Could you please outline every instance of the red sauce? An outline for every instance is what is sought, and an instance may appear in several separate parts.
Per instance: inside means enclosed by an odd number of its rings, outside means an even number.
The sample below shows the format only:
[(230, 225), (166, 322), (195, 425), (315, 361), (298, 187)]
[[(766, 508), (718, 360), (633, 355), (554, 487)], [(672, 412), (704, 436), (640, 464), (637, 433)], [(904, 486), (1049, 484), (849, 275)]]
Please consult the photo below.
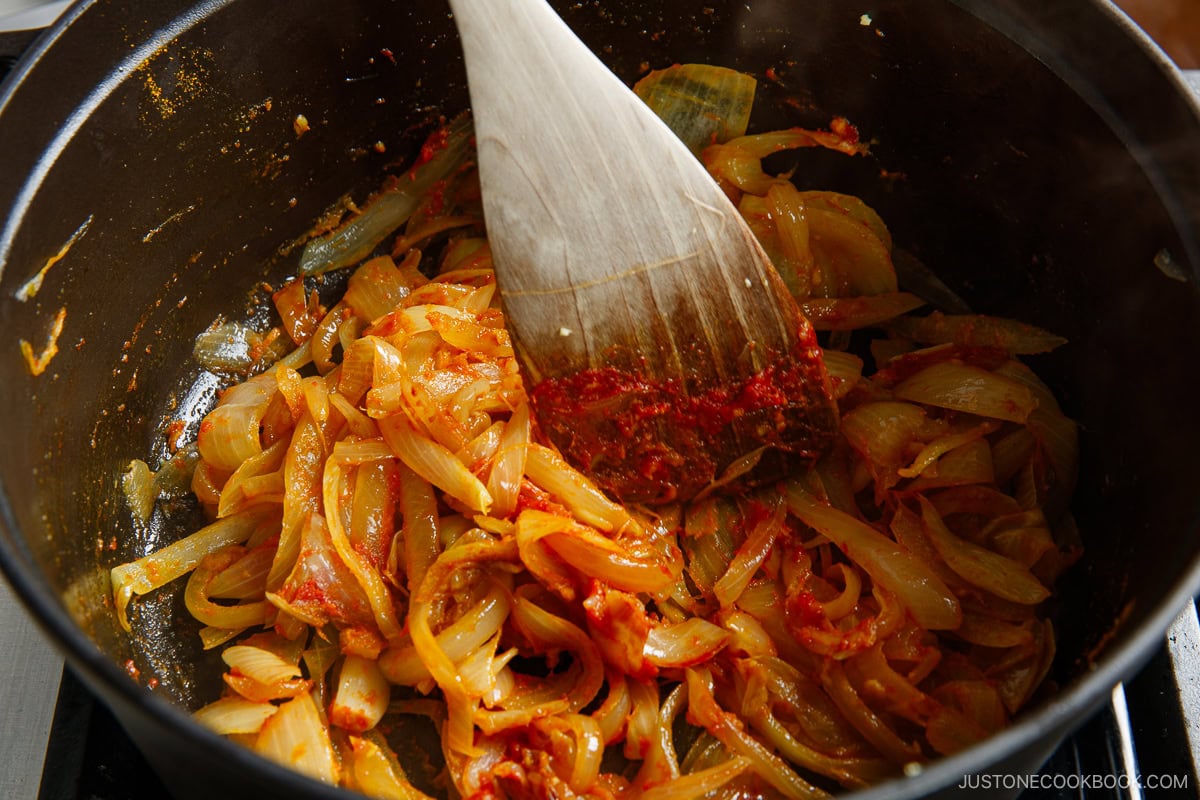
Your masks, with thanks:
[(848, 119), (841, 117), (837, 117), (832, 120), (830, 124), (830, 130), (841, 138), (845, 142), (851, 144), (857, 144), (860, 140), (860, 135), (858, 129)]
[(181, 442), (186, 432), (186, 423), (182, 420), (174, 420), (168, 426), (166, 432), (167, 445), (170, 452), (173, 454), (177, 452), (181, 446)]
[(763, 503), (752, 500), (746, 502), (742, 507), (744, 510), (741, 524), (746, 535), (757, 526), (771, 517), (773, 513), (772, 509)]
[[(427, 212), (430, 217), (437, 216), (444, 213), (446, 204), (445, 202), (446, 180), (439, 180), (433, 184), (426, 196), (427, 208)], [(424, 157), (424, 148), (422, 152), (422, 157)]]
[(787, 598), (786, 608), (789, 624), (793, 629), (800, 628), (828, 628), (829, 624), (823, 606), (811, 592), (803, 591), (796, 591)]
[[(582, 602), (585, 609), (589, 631), (609, 663), (618, 665), (624, 673), (638, 680), (646, 681), (655, 679), (658, 671), (655, 666), (643, 658), (643, 651), (651, 624), (641, 603), (635, 596), (608, 588), (604, 583), (594, 579), (589, 582), (588, 597)], [(705, 654), (701, 660), (706, 660), (709, 654)]]
[(418, 168), (432, 160), (436, 155), (447, 147), (448, 141), (448, 132), (446, 127), (440, 127), (431, 133), (422, 146), (419, 154), (410, 171), (410, 176)]
[(767, 366), (742, 381), (691, 387), (672, 379), (654, 380), (639, 372), (607, 366), (540, 382), (529, 394), (541, 430), (574, 465), (589, 473), (605, 489), (626, 502), (662, 503), (691, 497), (711, 482), (735, 458), (763, 446), (813, 461), (830, 445), (837, 426), (837, 410), (830, 396), (812, 390), (828, 383), (815, 341), (803, 344), (787, 358), (766, 358)]
[(531, 509), (571, 519), (571, 513), (562, 505), (554, 501), (551, 495), (531, 483), (527, 480), (523, 480), (518, 494), (517, 505), (518, 512), (527, 509)]
[(329, 604), (328, 598), (323, 588), (318, 584), (316, 580), (310, 578), (299, 586), (296, 589), (292, 598), (292, 602), (311, 604), (319, 606), (325, 606)]

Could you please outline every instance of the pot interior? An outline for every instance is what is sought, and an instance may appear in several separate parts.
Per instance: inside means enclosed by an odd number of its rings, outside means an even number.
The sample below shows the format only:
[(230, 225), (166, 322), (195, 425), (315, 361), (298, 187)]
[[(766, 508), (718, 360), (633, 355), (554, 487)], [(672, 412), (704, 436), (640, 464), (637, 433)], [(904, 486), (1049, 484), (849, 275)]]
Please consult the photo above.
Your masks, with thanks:
[[(464, 76), (450, 17), (436, 5), (360, 0), (330, 5), (309, 0), (241, 0), (192, 4), (176, 1), (85, 4), (0, 107), (0, 209), (8, 215), (0, 242), (3, 289), (0, 318), (10, 344), (0, 352), (0, 406), (9, 431), (0, 461), (13, 570), (23, 574), (41, 614), (73, 618), (84, 635), (66, 634), (76, 657), (99, 653), (186, 708), (216, 694), (219, 656), (203, 653), (179, 591), (169, 590), (135, 602), (133, 639), (119, 630), (107, 593), (107, 571), (187, 532), (186, 512), (134, 526), (118, 483), (130, 459), (164, 455), (168, 420), (184, 417), (191, 435), (223, 384), (191, 359), (193, 338), (216, 318), (252, 315), (263, 281), (278, 286), (296, 267), (295, 243), (338, 198), (365, 199), (390, 165), (407, 161), (433, 124), (467, 106)], [(1197, 416), (1192, 412), (1192, 363), (1200, 338), (1194, 266), (1196, 203), (1184, 190), (1200, 170), (1200, 131), (1191, 108), (1154, 62), (1092, 3), (953, 3), (942, 0), (879, 0), (866, 16), (836, 0), (765, 0), (708, 2), (614, 0), (601, 4), (556, 3), (572, 26), (629, 82), (649, 69), (696, 60), (752, 72), (760, 81), (752, 128), (824, 127), (834, 115), (848, 117), (873, 144), (866, 159), (810, 151), (781, 159), (799, 186), (858, 194), (883, 216), (897, 244), (930, 267), (975, 310), (1030, 321), (1070, 339), (1068, 347), (1030, 361), (1082, 428), (1082, 468), (1074, 510), (1087, 554), (1059, 586), (1057, 684), (1079, 683), (1099, 651), (1118, 654), (1190, 576), (1196, 561)], [(56, 355), (41, 374), (32, 377), (16, 343), (26, 338), (39, 353), (61, 308), (66, 310)], [(48, 270), (37, 296), (21, 301), (18, 291), (69, 241), (69, 251)], [(1091, 45), (1054, 19), (1053, 9), (1093, 23)]]

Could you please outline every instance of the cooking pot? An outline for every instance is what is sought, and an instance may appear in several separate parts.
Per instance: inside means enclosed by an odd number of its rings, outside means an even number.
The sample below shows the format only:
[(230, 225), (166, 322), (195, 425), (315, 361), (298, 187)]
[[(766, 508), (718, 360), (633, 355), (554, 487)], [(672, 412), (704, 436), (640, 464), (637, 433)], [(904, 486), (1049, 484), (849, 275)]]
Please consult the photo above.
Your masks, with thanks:
[[(254, 288), (294, 271), (293, 244), (338, 197), (364, 198), (388, 166), (412, 156), (424, 132), (468, 103), (453, 23), (441, 3), (410, 0), (125, 0), (91, 0), (74, 6), (15, 69), (0, 100), (0, 413), (5, 433), (0, 455), (0, 561), (19, 595), (89, 686), (107, 702), (178, 797), (332, 798), (349, 796), (301, 778), (201, 729), (186, 715), (218, 687), (217, 655), (203, 652), (177, 590), (139, 600), (137, 636), (120, 631), (108, 595), (107, 570), (160, 546), (183, 530), (132, 525), (118, 484), (129, 459), (165, 452), (164, 419), (182, 417), (192, 433), (216, 390), (190, 358), (193, 337), (220, 315), (243, 317)], [(647, 68), (692, 60), (727, 65), (760, 76), (754, 128), (827, 124), (833, 114), (849, 117), (873, 145), (870, 159), (811, 152), (796, 159), (798, 184), (859, 194), (883, 215), (898, 244), (927, 264), (976, 310), (1028, 320), (1070, 338), (1070, 345), (1033, 361), (1082, 425), (1082, 465), (1075, 511), (1087, 554), (1062, 582), (1054, 613), (1060, 646), (1052, 677), (1058, 688), (1001, 736), (855, 797), (914, 798), (955, 784), (968, 772), (1028, 772), (1158, 646), (1172, 616), (1200, 587), (1197, 528), (1200, 426), (1193, 390), (1200, 331), (1196, 268), (1200, 263), (1200, 120), (1191, 98), (1166, 60), (1110, 4), (1084, 0), (877, 0), (861, 7), (834, 0), (608, 0), (602, 3), (556, 2), (568, 21), (620, 75), (632, 82)], [(34, 376), (17, 342), (50, 360)]]

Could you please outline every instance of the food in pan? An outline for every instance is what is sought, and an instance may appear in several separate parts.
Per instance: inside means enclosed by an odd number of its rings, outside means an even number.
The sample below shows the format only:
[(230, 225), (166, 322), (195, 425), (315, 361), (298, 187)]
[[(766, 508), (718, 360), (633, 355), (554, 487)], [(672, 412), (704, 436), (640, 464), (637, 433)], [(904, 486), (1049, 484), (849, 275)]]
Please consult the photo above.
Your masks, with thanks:
[[(156, 472), (136, 461), (124, 480), (134, 513), (148, 518), (158, 496), (185, 481), (212, 522), (190, 536), (112, 571), (117, 610), (125, 625), (131, 600), (186, 576), (185, 601), (207, 648), (221, 648), (225, 693), (195, 713), (202, 724), (317, 779), (379, 797), (816, 797), (878, 781), (1000, 731), (1039, 692), (1054, 657), (1055, 634), (1045, 609), (1058, 577), (1082, 552), (1068, 509), (1077, 460), (1076, 427), (1021, 357), (1051, 350), (1063, 341), (1040, 329), (1003, 319), (927, 311), (918, 286), (900, 291), (888, 230), (875, 212), (854, 196), (798, 188), (804, 157), (796, 155), (797, 176), (764, 171), (764, 157), (808, 146), (865, 154), (853, 125), (836, 119), (827, 131), (790, 130), (746, 135), (755, 81), (730, 70), (688, 64), (648, 75), (637, 91), (679, 132), (737, 204), (818, 331), (841, 414), (839, 441), (816, 465), (766, 486), (743, 486), (753, 455), (688, 503), (649, 507), (618, 505), (539, 437), (504, 323), (483, 226), (467, 116), (438, 129), (409, 168), (393, 177), (361, 213), (306, 246), (297, 275), (271, 294), (277, 315), (266, 333), (227, 323), (199, 338), (196, 355), (213, 369), (242, 370), (187, 444)], [(438, 739), (431, 758), (411, 754), (411, 720), (423, 719)], [(340, 298), (324, 304), (315, 288), (331, 270), (352, 270)]]

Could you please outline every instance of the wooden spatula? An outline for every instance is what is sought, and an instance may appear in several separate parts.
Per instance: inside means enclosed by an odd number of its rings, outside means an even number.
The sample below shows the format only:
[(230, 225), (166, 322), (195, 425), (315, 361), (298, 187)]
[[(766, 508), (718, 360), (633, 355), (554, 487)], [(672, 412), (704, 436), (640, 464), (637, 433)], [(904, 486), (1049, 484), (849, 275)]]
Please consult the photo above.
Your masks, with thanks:
[(759, 452), (813, 459), (830, 443), (839, 418), (814, 333), (736, 209), (698, 161), (649, 108), (597, 59), (543, 0), (450, 0), (464, 48), (475, 124), (485, 217), (504, 308), (539, 427), (568, 459), (624, 501), (655, 503), (691, 497), (727, 471), (754, 463)]

